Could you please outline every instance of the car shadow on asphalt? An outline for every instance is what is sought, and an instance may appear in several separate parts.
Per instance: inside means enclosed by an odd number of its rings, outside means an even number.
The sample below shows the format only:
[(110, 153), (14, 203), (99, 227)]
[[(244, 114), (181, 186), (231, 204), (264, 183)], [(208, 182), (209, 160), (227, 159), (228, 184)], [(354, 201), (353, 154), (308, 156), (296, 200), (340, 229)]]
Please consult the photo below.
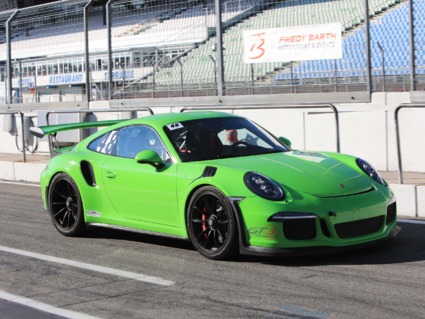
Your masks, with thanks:
[[(421, 261), (425, 260), (425, 225), (421, 224), (415, 224), (399, 223), (402, 229), (399, 235), (395, 238), (379, 244), (339, 253), (329, 254), (322, 254), (302, 256), (293, 256), (263, 257), (240, 255), (230, 260), (229, 262), (249, 263), (260, 263), (278, 266), (294, 267), (305, 266), (342, 265), (385, 264), (390, 264)], [(92, 227), (85, 237), (138, 242), (145, 244), (160, 246), (187, 251), (195, 251), (192, 244), (187, 240), (183, 240), (147, 234), (135, 233), (127, 231), (97, 227)]]
[(395, 238), (376, 245), (369, 246), (354, 250), (331, 254), (308, 256), (269, 257), (264, 258), (245, 256), (241, 256), (238, 258), (240, 262), (258, 262), (272, 265), (289, 267), (310, 266), (337, 265), (367, 265), (392, 264), (421, 261), (425, 260), (425, 225), (399, 223), (402, 229), (399, 235)]

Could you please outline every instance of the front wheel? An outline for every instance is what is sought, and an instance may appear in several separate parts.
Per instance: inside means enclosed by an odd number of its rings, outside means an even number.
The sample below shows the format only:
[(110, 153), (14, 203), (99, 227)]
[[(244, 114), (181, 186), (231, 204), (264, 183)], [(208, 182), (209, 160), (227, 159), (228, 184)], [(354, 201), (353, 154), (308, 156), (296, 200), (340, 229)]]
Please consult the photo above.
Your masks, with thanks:
[(64, 173), (59, 173), (52, 179), (48, 193), (48, 208), (53, 224), (60, 233), (67, 236), (77, 236), (82, 234), (85, 230), (85, 226), (82, 202), (79, 190), (73, 179), (68, 175)]
[(215, 188), (210, 186), (206, 186), (196, 190), (189, 202), (187, 214), (187, 227), (189, 238), (196, 249), (204, 256), (208, 258), (217, 260), (230, 258), (237, 253), (238, 243), (237, 225), (233, 208), (226, 196), (222, 192)]

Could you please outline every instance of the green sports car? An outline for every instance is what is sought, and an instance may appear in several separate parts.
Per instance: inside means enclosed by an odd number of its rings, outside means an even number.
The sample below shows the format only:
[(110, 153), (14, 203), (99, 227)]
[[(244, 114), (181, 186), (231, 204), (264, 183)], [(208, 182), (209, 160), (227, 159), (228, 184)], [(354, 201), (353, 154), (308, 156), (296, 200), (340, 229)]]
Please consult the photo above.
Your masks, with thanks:
[(107, 227), (190, 240), (195, 248), (204, 256), (211, 259), (227, 259), (238, 253), (262, 255), (307, 254), (338, 251), (378, 242), (396, 236), (400, 230), (396, 223), (396, 201), (391, 189), (372, 166), (362, 159), (338, 153), (297, 151), (290, 148), (290, 142), (284, 138), (277, 138), (246, 118), (226, 113), (205, 111), (155, 115), (129, 120), (104, 123), (78, 123), (32, 128), (33, 135), (42, 136), (63, 130), (113, 124), (90, 136), (66, 152), (52, 158), (42, 173), (41, 182), (43, 202), (57, 230), (67, 236), (79, 236), (90, 226)]

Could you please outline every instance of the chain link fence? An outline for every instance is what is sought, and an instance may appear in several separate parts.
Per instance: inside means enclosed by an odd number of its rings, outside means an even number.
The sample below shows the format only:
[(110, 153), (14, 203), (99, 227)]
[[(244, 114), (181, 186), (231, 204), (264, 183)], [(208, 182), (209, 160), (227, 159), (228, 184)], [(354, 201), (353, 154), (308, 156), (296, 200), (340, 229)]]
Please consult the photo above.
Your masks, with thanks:
[[(275, 94), (287, 93), (373, 91), (400, 91), (423, 90), (425, 86), (424, 28), (425, 3), (420, 0), (366, 0), (343, 1), (301, 0), (274, 1), (234, 0), (225, 1), (203, 0), (182, 1), (118, 0), (102, 1), (68, 0), (18, 10), (12, 7), (0, 8), (0, 82), (0, 103), (27, 103), (52, 102), (157, 97), (206, 96), (217, 95), (221, 84), (226, 95)], [(306, 55), (304, 49), (313, 42), (324, 46), (333, 44), (319, 30), (328, 25), (337, 25), (341, 46), (339, 56), (328, 58), (325, 51), (311, 51)], [(249, 36), (255, 35), (257, 40), (266, 42), (270, 33), (280, 34), (279, 39), (281, 59), (274, 56), (264, 60), (253, 60), (249, 54), (259, 54), (268, 47), (261, 42), (249, 42)], [(219, 48), (216, 27), (220, 20), (223, 46)], [(221, 5), (221, 20), (217, 19), (217, 2)], [(301, 40), (303, 35), (310, 37), (310, 43)], [(296, 55), (284, 55), (291, 49)]]

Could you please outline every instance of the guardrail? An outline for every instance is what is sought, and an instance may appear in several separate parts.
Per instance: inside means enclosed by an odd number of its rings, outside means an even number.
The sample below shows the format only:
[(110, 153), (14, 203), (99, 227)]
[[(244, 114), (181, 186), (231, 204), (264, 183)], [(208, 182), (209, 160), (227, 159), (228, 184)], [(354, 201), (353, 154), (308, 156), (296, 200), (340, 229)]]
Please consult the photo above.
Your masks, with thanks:
[(410, 108), (425, 108), (425, 104), (421, 103), (413, 103), (407, 104), (409, 103), (403, 103), (398, 106), (395, 110), (395, 121), (396, 135), (397, 153), (398, 167), (398, 171), (399, 183), (402, 184), (404, 183), (403, 176), (402, 159), (401, 152), (400, 132), (399, 123), (399, 113), (401, 109)]
[(184, 107), (180, 109), (180, 112), (183, 112), (187, 110), (204, 110), (208, 109), (231, 110), (245, 110), (252, 109), (250, 110), (259, 109), (297, 109), (304, 108), (302, 109), (319, 108), (329, 108), (333, 111), (335, 119), (336, 137), (336, 146), (337, 152), (340, 152), (340, 138), (339, 119), (339, 115), (338, 111), (334, 105), (329, 103), (330, 104), (292, 104), (277, 106), (260, 106), (262, 107), (254, 106), (222, 106), (224, 107), (217, 106), (216, 108), (208, 107)]

